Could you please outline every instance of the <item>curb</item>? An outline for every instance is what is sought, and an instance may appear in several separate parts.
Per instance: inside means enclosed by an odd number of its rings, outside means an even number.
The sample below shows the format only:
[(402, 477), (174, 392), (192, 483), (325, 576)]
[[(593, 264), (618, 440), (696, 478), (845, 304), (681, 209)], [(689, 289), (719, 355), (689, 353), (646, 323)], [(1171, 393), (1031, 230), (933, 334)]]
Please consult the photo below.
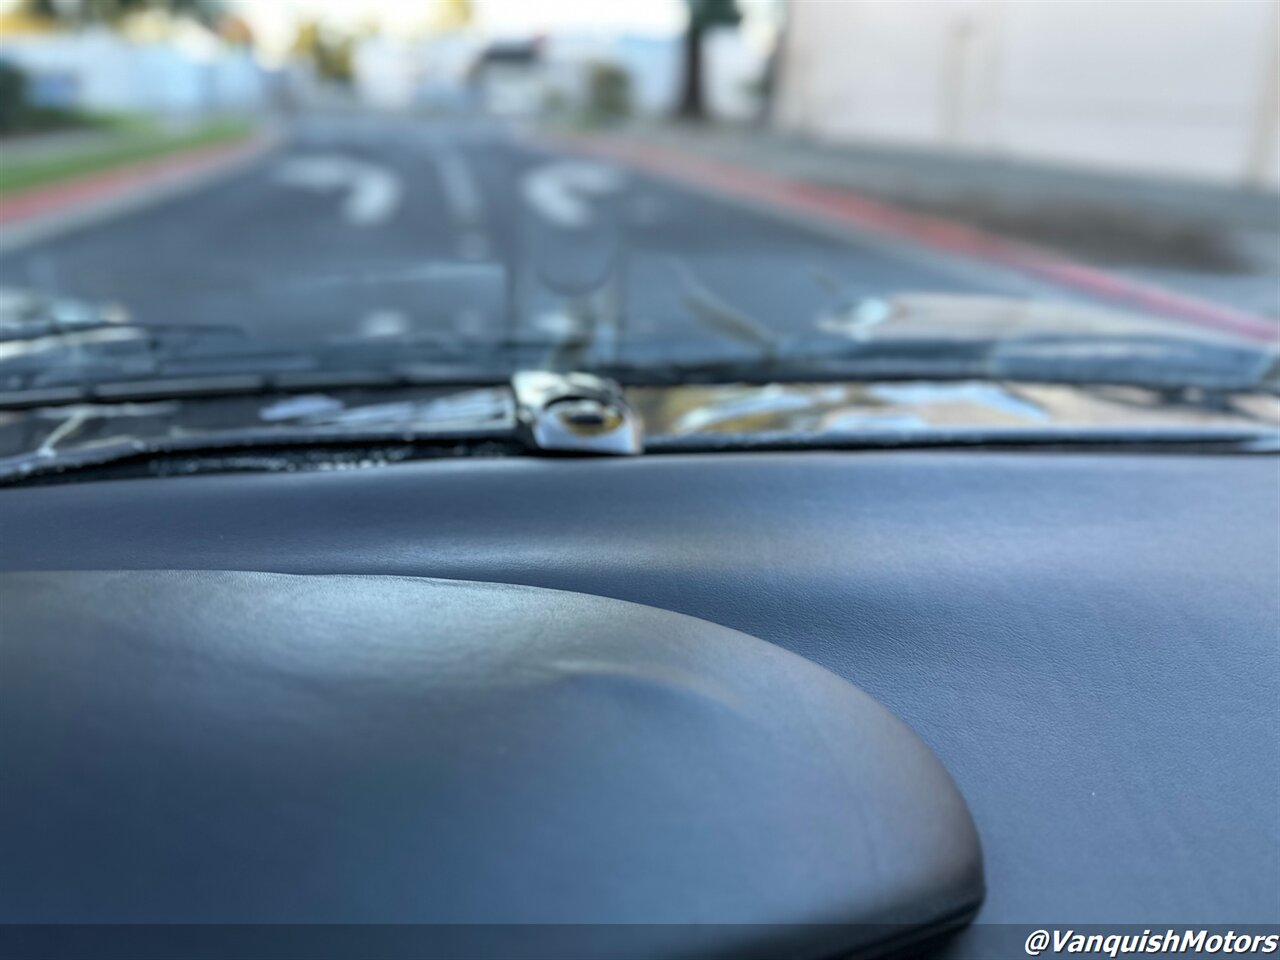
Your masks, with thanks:
[(213, 183), (247, 167), (272, 151), (280, 142), (274, 135), (262, 134), (248, 140), (202, 148), (34, 188), (0, 198), (0, 253), (4, 253), (141, 209)]
[(862, 194), (805, 181), (799, 181), (745, 167), (648, 144), (623, 143), (576, 135), (541, 135), (537, 138), (559, 149), (615, 163), (755, 203), (803, 220), (818, 221), (889, 237), (938, 252), (995, 265), (1066, 288), (1082, 291), (1098, 298), (1252, 340), (1272, 343), (1280, 339), (1280, 325), (1262, 316), (1209, 302), (1072, 261), (1050, 250), (1006, 239), (946, 218), (911, 212)]

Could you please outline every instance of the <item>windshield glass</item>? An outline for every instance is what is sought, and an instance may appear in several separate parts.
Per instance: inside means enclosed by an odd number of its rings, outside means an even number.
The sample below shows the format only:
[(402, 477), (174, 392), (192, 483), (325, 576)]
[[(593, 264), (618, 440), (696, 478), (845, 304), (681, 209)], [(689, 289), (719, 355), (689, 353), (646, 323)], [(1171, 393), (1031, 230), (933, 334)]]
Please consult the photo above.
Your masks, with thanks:
[[(626, 0), (614, 3), (508, 0), (184, 0), (0, 0), (0, 392), (7, 402), (126, 399), (179, 397), (197, 376), (209, 394), (327, 385), (332, 379), (486, 386), (525, 370), (585, 371), (640, 388), (717, 384), (880, 383), (884, 389), (837, 394), (892, 404), (879, 422), (964, 425), (977, 407), (1024, 423), (1026, 408), (985, 386), (992, 382), (1146, 388), (1142, 405), (1186, 411), (1207, 396), (1274, 393), (1280, 316), (1280, 34), (1276, 5), (1245, 0), (1095, 4), (782, 0)], [(663, 420), (711, 427), (778, 401), (813, 407), (815, 394), (775, 389), (773, 395), (713, 399), (726, 408)], [(900, 414), (903, 396), (932, 415)]]

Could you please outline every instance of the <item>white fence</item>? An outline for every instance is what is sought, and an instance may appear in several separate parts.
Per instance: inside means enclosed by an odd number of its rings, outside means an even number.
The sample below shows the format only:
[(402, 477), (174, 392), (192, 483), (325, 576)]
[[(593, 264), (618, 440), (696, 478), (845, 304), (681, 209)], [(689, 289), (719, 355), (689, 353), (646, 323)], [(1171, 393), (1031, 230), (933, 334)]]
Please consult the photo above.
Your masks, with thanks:
[(952, 149), (1126, 171), (1273, 187), (1280, 183), (1280, 4), (1272, 0), (832, 0), (792, 0), (777, 117), (784, 127), (834, 140), (892, 143), (934, 149)]

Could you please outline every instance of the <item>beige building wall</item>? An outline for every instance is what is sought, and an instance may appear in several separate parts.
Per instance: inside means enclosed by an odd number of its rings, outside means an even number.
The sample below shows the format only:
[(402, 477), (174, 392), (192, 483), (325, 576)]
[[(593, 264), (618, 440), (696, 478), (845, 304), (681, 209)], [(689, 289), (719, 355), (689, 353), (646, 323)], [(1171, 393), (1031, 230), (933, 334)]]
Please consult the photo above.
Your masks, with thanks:
[(958, 150), (1107, 169), (1277, 188), (1280, 184), (1280, 0), (790, 0), (776, 118), (781, 127), (825, 139)]

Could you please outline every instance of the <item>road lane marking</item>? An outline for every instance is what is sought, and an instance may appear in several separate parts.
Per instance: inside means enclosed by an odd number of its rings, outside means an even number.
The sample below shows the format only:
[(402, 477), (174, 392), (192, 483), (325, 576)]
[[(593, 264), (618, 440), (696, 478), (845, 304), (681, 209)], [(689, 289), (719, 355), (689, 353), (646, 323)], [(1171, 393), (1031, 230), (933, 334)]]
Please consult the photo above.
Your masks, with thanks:
[(392, 338), (404, 335), (409, 331), (410, 325), (407, 317), (402, 311), (387, 309), (373, 311), (363, 317), (359, 324), (359, 331), (362, 336), (373, 338)]
[(369, 225), (379, 223), (390, 218), (400, 204), (401, 189), (398, 177), (386, 170), (366, 166), (357, 175), (344, 207), (344, 213), (351, 222), (362, 225)]
[(494, 271), (494, 264), (440, 260), (408, 265), (401, 265), (354, 271), (334, 272), (305, 276), (275, 278), (273, 285), (278, 289), (316, 289), (330, 287), (359, 286), (384, 286), (390, 284), (416, 284), (490, 277)]
[(562, 339), (579, 335), (583, 332), (584, 325), (581, 319), (562, 309), (546, 311), (538, 314), (533, 317), (531, 325), (534, 329), (554, 337)]
[(938, 255), (933, 268), (944, 267), (948, 257), (958, 265), (987, 267), (1060, 291), (1075, 291), (1103, 301), (1126, 304), (1150, 313), (1272, 344), (1280, 335), (1274, 321), (1255, 313), (1198, 298), (1073, 261), (1053, 251), (1025, 242), (1006, 239), (960, 222), (898, 208), (891, 203), (848, 190), (804, 181), (649, 144), (630, 144), (580, 136), (559, 136), (531, 146), (544, 152), (553, 149), (594, 157), (662, 178), (685, 187), (696, 187), (815, 228), (828, 226), (876, 238), (894, 252), (919, 260), (925, 253)]
[(322, 192), (346, 190), (342, 211), (347, 222), (355, 226), (366, 227), (379, 224), (391, 218), (399, 208), (404, 193), (400, 178), (388, 168), (344, 156), (323, 154), (286, 158), (277, 168), (277, 181), (292, 186)]
[(591, 226), (594, 219), (591, 201), (619, 191), (624, 187), (623, 174), (615, 167), (584, 161), (559, 161), (538, 166), (526, 173), (521, 182), (522, 195), (527, 204), (545, 220), (555, 226), (567, 229), (581, 229)]

